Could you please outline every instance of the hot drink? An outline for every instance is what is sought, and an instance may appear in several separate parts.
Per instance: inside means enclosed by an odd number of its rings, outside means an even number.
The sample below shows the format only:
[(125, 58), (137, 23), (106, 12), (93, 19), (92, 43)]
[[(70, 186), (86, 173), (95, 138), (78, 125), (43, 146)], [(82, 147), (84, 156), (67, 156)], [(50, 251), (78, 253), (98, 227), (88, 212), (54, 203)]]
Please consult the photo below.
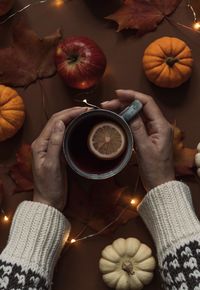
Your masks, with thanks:
[[(134, 101), (131, 105), (124, 110), (120, 115), (110, 111), (101, 109), (95, 109), (82, 114), (73, 120), (69, 125), (66, 130), (65, 136), (63, 144), (63, 149), (66, 160), (70, 167), (78, 174), (89, 179), (94, 179), (96, 180), (105, 179), (113, 176), (120, 172), (126, 165), (131, 158), (133, 145), (133, 137), (128, 122), (139, 112), (143, 105), (138, 101)], [(107, 124), (105, 125), (111, 124), (114, 130), (114, 134), (118, 134), (116, 138), (121, 139), (122, 144), (122, 148), (118, 147), (119, 151), (116, 150), (112, 156), (110, 154), (105, 156), (105, 150), (100, 150), (95, 143), (92, 149), (90, 137), (94, 137), (93, 131), (96, 130), (96, 125), (101, 126)], [(108, 138), (114, 137), (111, 134)]]
[(72, 131), (70, 135), (69, 152), (72, 160), (76, 165), (78, 167), (84, 171), (88, 173), (96, 174), (108, 172), (115, 169), (120, 163), (123, 159), (126, 151), (126, 148), (120, 156), (112, 160), (101, 159), (97, 157), (89, 150), (88, 141), (88, 136), (91, 130), (96, 124), (107, 121), (110, 121), (110, 118), (106, 116), (92, 116), (84, 121), (79, 123)]

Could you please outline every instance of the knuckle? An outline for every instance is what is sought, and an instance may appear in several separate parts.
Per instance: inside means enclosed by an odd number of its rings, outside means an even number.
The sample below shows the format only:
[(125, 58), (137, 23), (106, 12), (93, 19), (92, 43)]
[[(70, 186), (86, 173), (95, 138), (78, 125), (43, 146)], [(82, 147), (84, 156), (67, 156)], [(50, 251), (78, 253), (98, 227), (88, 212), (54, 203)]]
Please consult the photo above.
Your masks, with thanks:
[(46, 170), (51, 170), (53, 167), (53, 162), (50, 160), (45, 160), (45, 162), (43, 164), (43, 169)]
[(151, 103), (155, 103), (155, 102), (152, 96), (148, 95), (145, 96), (147, 97), (149, 102)]
[(139, 119), (135, 119), (131, 124), (131, 127), (134, 132), (139, 131), (142, 127), (142, 123)]
[(37, 147), (37, 141), (38, 143), (37, 139), (32, 142), (31, 147), (32, 151), (35, 151)]
[(51, 120), (56, 120), (58, 115), (58, 113), (54, 113), (51, 117)]
[(49, 145), (56, 146), (60, 145), (60, 138), (57, 136), (53, 137), (52, 137), (49, 142), (51, 144)]
[(50, 140), (49, 143), (51, 144), (49, 145), (56, 146), (60, 145), (61, 141), (61, 140), (60, 136), (59, 136), (55, 134), (54, 133)]

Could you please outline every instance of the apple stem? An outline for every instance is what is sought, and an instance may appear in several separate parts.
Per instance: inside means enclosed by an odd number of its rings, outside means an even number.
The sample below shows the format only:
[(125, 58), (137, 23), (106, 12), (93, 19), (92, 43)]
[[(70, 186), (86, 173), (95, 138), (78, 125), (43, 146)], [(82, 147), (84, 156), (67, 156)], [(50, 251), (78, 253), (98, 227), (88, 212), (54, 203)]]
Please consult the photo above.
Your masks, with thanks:
[(68, 57), (67, 60), (69, 64), (75, 63), (78, 59), (78, 55), (72, 55)]

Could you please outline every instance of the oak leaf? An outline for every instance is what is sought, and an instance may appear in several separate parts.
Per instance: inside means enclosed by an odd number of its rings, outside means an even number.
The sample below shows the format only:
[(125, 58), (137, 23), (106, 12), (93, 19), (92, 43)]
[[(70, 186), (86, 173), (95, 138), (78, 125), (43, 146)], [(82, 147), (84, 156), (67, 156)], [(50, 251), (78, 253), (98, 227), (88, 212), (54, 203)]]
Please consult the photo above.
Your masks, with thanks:
[(198, 151), (196, 149), (188, 148), (183, 144), (184, 136), (183, 132), (176, 126), (172, 124), (173, 132), (173, 145), (174, 155), (175, 171), (177, 176), (191, 175), (195, 174), (193, 170), (195, 166), (195, 155)]
[(62, 36), (59, 29), (53, 34), (49, 36), (43, 38), (39, 38), (35, 32), (29, 28), (21, 21), (13, 27), (13, 40), (10, 46), (0, 49), (0, 61), (1, 65), (0, 70), (0, 83), (7, 85), (16, 86), (27, 86), (31, 83), (41, 78), (45, 78), (53, 75), (56, 71), (54, 63), (54, 50)]
[(117, 11), (110, 15), (105, 18), (111, 20), (112, 20), (118, 23), (118, 31), (125, 29), (132, 29), (137, 30), (138, 33), (142, 34), (153, 30), (157, 28), (158, 24), (167, 16), (173, 13), (178, 6), (182, 0), (150, 0), (152, 1), (146, 0), (123, 0), (123, 4)]
[(10, 170), (9, 174), (15, 183), (16, 184), (16, 188), (14, 189), (14, 193), (24, 192), (33, 190), (33, 186), (32, 165), (32, 157), (31, 146), (28, 144), (22, 144), (22, 145), (19, 150), (16, 154), (16, 162), (10, 169)]

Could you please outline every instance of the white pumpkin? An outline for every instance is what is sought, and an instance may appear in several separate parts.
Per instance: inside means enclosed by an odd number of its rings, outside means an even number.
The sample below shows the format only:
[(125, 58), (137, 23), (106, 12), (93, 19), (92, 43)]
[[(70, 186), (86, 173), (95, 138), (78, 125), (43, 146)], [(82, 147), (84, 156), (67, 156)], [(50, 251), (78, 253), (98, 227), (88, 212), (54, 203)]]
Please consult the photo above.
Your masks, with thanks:
[(120, 290), (142, 289), (146, 285), (150, 283), (153, 277), (153, 272), (155, 268), (156, 263), (151, 250), (148, 246), (142, 243), (136, 238), (126, 238), (128, 239), (119, 238), (112, 243), (112, 245), (108, 245), (102, 252), (102, 256), (99, 262), (99, 266), (100, 270), (103, 275), (103, 279), (107, 286)]
[(195, 156), (195, 164), (197, 168), (197, 174), (200, 178), (200, 142), (197, 146), (197, 152)]

